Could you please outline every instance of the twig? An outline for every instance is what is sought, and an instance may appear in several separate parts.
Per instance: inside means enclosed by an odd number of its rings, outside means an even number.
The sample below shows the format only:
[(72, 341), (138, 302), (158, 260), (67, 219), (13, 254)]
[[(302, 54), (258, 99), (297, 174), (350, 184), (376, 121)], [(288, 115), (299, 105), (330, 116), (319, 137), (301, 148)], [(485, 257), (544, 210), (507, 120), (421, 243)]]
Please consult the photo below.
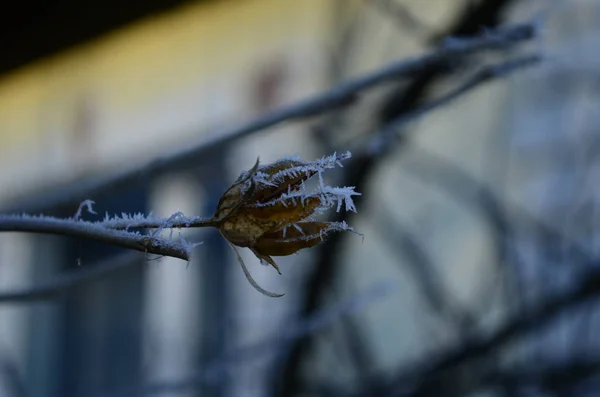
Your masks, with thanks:
[(36, 217), (25, 215), (0, 215), (0, 232), (27, 232), (79, 237), (119, 246), (143, 252), (173, 257), (189, 261), (193, 245), (175, 243), (156, 236), (147, 236), (135, 233), (111, 229), (102, 226), (101, 224), (78, 220), (47, 217)]
[[(489, 386), (496, 386), (508, 384), (520, 387), (537, 386), (548, 392), (552, 395), (572, 395), (569, 391), (578, 384), (593, 376), (597, 376), (600, 371), (600, 361), (597, 356), (592, 355), (591, 358), (570, 360), (566, 362), (550, 365), (540, 365), (530, 366), (511, 371), (495, 371), (484, 379), (472, 385), (471, 389), (479, 388)], [(465, 387), (466, 394), (470, 390)]]
[(577, 263), (589, 262), (593, 256), (583, 245), (558, 231), (514, 203), (508, 205), (502, 205), (489, 187), (450, 161), (445, 160), (421, 148), (413, 149), (421, 159), (417, 164), (403, 163), (403, 170), (418, 179), (424, 181), (428, 179), (426, 175), (436, 175), (435, 185), (440, 188), (459, 201), (470, 201), (474, 204), (481, 207), (482, 211), (489, 220), (490, 225), (495, 229), (499, 238), (510, 240), (514, 233), (508, 223), (508, 217), (517, 219), (538, 234), (552, 246), (558, 246), (562, 243), (567, 244), (569, 252)]
[(416, 119), (431, 111), (441, 107), (456, 99), (472, 89), (492, 80), (506, 76), (516, 71), (533, 65), (538, 63), (543, 59), (541, 55), (536, 54), (521, 57), (505, 62), (484, 67), (475, 73), (466, 81), (456, 88), (412, 112), (403, 115), (397, 118), (388, 124), (381, 130), (370, 140), (367, 146), (367, 156), (374, 157), (378, 155), (383, 151), (392, 147), (389, 143), (407, 123)]
[[(393, 383), (392, 390), (402, 390), (418, 379), (418, 387), (408, 394), (415, 396), (431, 395), (431, 389), (440, 385), (434, 380), (446, 371), (468, 362), (482, 357), (504, 346), (516, 338), (536, 329), (544, 327), (567, 310), (600, 296), (600, 273), (597, 269), (597, 264), (590, 264), (588, 273), (582, 276), (576, 287), (564, 292), (529, 310), (526, 316), (520, 316), (509, 321), (490, 335), (478, 338), (473, 337), (470, 342), (436, 358), (428, 357), (427, 363), (410, 365), (408, 370), (396, 377)], [(396, 392), (389, 395), (397, 395)]]
[(420, 293), (431, 311), (441, 319), (446, 321), (450, 329), (444, 333), (453, 332), (460, 335), (460, 331), (466, 331), (473, 322), (472, 316), (466, 308), (461, 306), (444, 283), (434, 262), (424, 246), (420, 243), (409, 229), (382, 212), (376, 212), (374, 219), (375, 223), (379, 226), (376, 230), (378, 238), (387, 245), (397, 258), (397, 263), (402, 264), (413, 276)]
[(197, 389), (200, 385), (221, 383), (225, 377), (229, 377), (236, 366), (245, 364), (251, 361), (270, 355), (277, 356), (285, 352), (290, 342), (294, 340), (320, 331), (331, 325), (344, 316), (356, 314), (375, 301), (388, 296), (396, 290), (397, 286), (388, 281), (382, 281), (352, 296), (315, 313), (309, 318), (287, 325), (281, 330), (257, 343), (248, 346), (237, 348), (219, 358), (195, 374), (184, 379), (151, 383), (135, 391), (131, 390), (117, 395), (138, 396), (144, 396), (178, 392)]
[(118, 230), (137, 229), (147, 228), (150, 229), (177, 229), (190, 228), (213, 227), (219, 226), (217, 222), (211, 218), (197, 216), (187, 217), (180, 213), (176, 213), (167, 219), (151, 217), (152, 216), (135, 218), (119, 218), (109, 219), (99, 222), (94, 223), (105, 228)]
[[(503, 77), (524, 67), (538, 63), (541, 59), (541, 55), (530, 55), (496, 65), (489, 66), (482, 69), (471, 78), (457, 88), (442, 96), (414, 110), (407, 112), (393, 120), (375, 134), (375, 138), (371, 139), (365, 149), (352, 151), (358, 154), (345, 170), (348, 177), (343, 184), (355, 186), (359, 189), (363, 189), (368, 180), (369, 175), (377, 159), (380, 160), (382, 154), (389, 153), (396, 145), (399, 130), (408, 123), (448, 103), (484, 83), (499, 77)], [(316, 267), (318, 271), (314, 276), (309, 285), (303, 287), (308, 291), (307, 306), (311, 311), (317, 304), (320, 293), (319, 289), (330, 281), (337, 253), (343, 238), (334, 236), (329, 242), (327, 249), (318, 262)], [(293, 349), (282, 376), (286, 381), (278, 391), (279, 395), (288, 395), (295, 391), (297, 386), (297, 368), (302, 356), (308, 351), (302, 340), (298, 340), (297, 346)], [(342, 216), (342, 220), (348, 220)]]
[(314, 116), (353, 103), (357, 98), (358, 93), (390, 81), (414, 76), (422, 70), (458, 57), (466, 56), (486, 50), (500, 50), (531, 39), (536, 35), (537, 29), (535, 24), (521, 24), (483, 33), (479, 36), (471, 38), (456, 38), (447, 42), (442, 46), (425, 54), (392, 63), (370, 74), (344, 82), (326, 92), (272, 112), (245, 125), (220, 133), (214, 140), (207, 142), (203, 141), (189, 147), (146, 163), (100, 178), (89, 178), (38, 196), (33, 196), (29, 200), (21, 199), (18, 203), (3, 210), (9, 213), (40, 213), (78, 203), (88, 197), (97, 197), (104, 191), (111, 191), (134, 183), (141, 177), (155, 176), (163, 172), (180, 168), (191, 162), (197, 162), (208, 154), (250, 134), (272, 127), (286, 121)]
[(417, 39), (425, 41), (433, 36), (433, 29), (427, 25), (415, 15), (405, 4), (391, 0), (368, 0), (367, 4), (371, 6), (383, 16), (386, 17), (391, 18), (397, 28), (401, 31), (415, 35)]
[(9, 397), (26, 397), (28, 396), (26, 384), (21, 370), (17, 362), (14, 357), (10, 357), (7, 353), (2, 353), (2, 357), (0, 357), (0, 376), (3, 381), (2, 383), (5, 387), (3, 389), (3, 395)]

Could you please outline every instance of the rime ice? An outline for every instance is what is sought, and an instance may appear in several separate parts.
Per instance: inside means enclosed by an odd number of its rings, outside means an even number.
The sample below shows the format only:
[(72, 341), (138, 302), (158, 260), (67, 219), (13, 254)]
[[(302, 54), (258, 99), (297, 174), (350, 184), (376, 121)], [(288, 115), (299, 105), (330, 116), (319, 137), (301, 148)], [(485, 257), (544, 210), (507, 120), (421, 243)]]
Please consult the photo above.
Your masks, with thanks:
[[(341, 155), (333, 154), (314, 161), (304, 161), (297, 157), (287, 157), (272, 163), (263, 165), (256, 164), (251, 170), (242, 173), (236, 181), (221, 197), (214, 218), (223, 236), (233, 245), (250, 248), (260, 261), (270, 263), (279, 273), (279, 267), (271, 256), (285, 256), (293, 254), (301, 249), (311, 247), (321, 242), (329, 235), (335, 232), (355, 231), (345, 223), (315, 221), (317, 216), (332, 208), (338, 212), (342, 210), (356, 212), (353, 196), (361, 195), (351, 187), (333, 187), (326, 184), (322, 175), (328, 170), (340, 166), (342, 161), (350, 158), (350, 152)], [(305, 182), (316, 176), (318, 180), (317, 187), (309, 192)]]

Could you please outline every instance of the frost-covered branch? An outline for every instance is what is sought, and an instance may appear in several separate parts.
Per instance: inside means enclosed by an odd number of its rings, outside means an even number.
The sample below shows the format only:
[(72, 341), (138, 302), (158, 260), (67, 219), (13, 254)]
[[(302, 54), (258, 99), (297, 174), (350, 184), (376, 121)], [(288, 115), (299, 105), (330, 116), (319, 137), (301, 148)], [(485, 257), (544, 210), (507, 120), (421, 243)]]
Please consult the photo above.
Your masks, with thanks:
[(102, 226), (103, 224), (73, 219), (62, 219), (51, 217), (23, 215), (0, 215), (0, 232), (27, 232), (59, 235), (84, 238), (152, 254), (169, 256), (185, 260), (189, 260), (194, 245), (186, 242), (176, 243), (160, 237), (143, 235), (139, 233), (112, 229)]
[(146, 228), (151, 229), (180, 229), (189, 228), (212, 227), (216, 227), (217, 223), (211, 218), (196, 216), (187, 217), (179, 211), (168, 218), (161, 218), (150, 215), (137, 214), (131, 215), (124, 213), (120, 216), (111, 217), (107, 214), (104, 220), (96, 223), (107, 228), (119, 230), (138, 229)]
[[(279, 267), (272, 256), (285, 256), (293, 254), (301, 249), (313, 247), (326, 239), (329, 235), (340, 232), (357, 232), (344, 222), (318, 222), (316, 217), (331, 208), (356, 212), (352, 197), (361, 195), (351, 187), (334, 187), (326, 185), (322, 174), (328, 170), (342, 165), (342, 161), (351, 158), (350, 151), (340, 155), (334, 154), (311, 161), (305, 161), (297, 157), (285, 157), (273, 163), (261, 165), (258, 160), (250, 170), (242, 172), (239, 177), (223, 194), (212, 217), (188, 217), (179, 211), (167, 218), (158, 218), (152, 215), (123, 213), (119, 216), (110, 217), (107, 213), (104, 220), (94, 222), (81, 220), (83, 210), (96, 215), (92, 207), (95, 202), (89, 199), (82, 201), (73, 218), (61, 219), (47, 216), (15, 215), (0, 215), (0, 231), (44, 233), (86, 238), (149, 253), (159, 254), (189, 260), (193, 248), (199, 244), (191, 243), (180, 237), (179, 244), (159, 236), (167, 229), (184, 228), (215, 227), (227, 241), (234, 251), (249, 283), (257, 290), (267, 296), (280, 297), (284, 294), (268, 292), (255, 282), (235, 246), (249, 248), (261, 262), (270, 264), (280, 273)], [(306, 184), (314, 177), (318, 177), (318, 188), (308, 191)], [(148, 235), (143, 235), (138, 231), (129, 231), (140, 228), (155, 229)]]
[(196, 163), (208, 154), (239, 139), (290, 120), (300, 119), (317, 115), (348, 105), (357, 100), (359, 93), (383, 84), (403, 78), (409, 78), (426, 68), (452, 60), (489, 50), (503, 50), (531, 39), (537, 35), (537, 27), (535, 23), (527, 23), (502, 28), (490, 31), (484, 31), (478, 36), (466, 38), (453, 38), (446, 41), (443, 45), (424, 54), (394, 62), (374, 72), (344, 82), (327, 91), (267, 114), (249, 123), (215, 135), (214, 139), (208, 142), (204, 139), (196, 144), (176, 152), (107, 176), (79, 181), (69, 186), (64, 186), (40, 196), (34, 196), (27, 200), (22, 199), (10, 208), (4, 208), (3, 212), (16, 213), (42, 213), (57, 207), (73, 205), (88, 197), (98, 197), (101, 192), (127, 186), (140, 180), (140, 176), (149, 177), (184, 167), (191, 162)]

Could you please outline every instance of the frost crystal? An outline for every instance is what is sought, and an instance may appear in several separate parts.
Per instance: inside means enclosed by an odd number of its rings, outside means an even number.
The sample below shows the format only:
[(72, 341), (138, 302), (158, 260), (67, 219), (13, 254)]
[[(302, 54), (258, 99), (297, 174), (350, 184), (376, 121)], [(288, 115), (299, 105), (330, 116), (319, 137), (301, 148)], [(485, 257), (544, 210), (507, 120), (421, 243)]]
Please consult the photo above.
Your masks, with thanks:
[(80, 219), (84, 206), (88, 212), (92, 214), (96, 214), (96, 213), (93, 209), (93, 204), (95, 204), (95, 202), (89, 199), (82, 202), (81, 202), (75, 214), (73, 219), (76, 220)]
[[(350, 152), (339, 155), (335, 154), (313, 161), (303, 161), (297, 156), (287, 157), (272, 163), (261, 165), (258, 160), (250, 170), (241, 173), (237, 180), (221, 196), (212, 221), (234, 250), (236, 246), (249, 248), (262, 263), (270, 264), (281, 274), (279, 267), (272, 257), (296, 254), (299, 250), (312, 247), (320, 243), (331, 233), (341, 231), (355, 231), (343, 222), (325, 222), (317, 220), (318, 216), (334, 206), (338, 212), (342, 210), (357, 212), (352, 196), (359, 196), (354, 187), (333, 187), (326, 184), (322, 174), (329, 169), (342, 166), (341, 161), (350, 158)], [(247, 271), (241, 257), (237, 257), (249, 282), (262, 293), (269, 296), (282, 296), (264, 290), (256, 284)], [(307, 183), (310, 178), (317, 179), (313, 190), (308, 188)]]
[[(332, 187), (325, 184), (322, 176), (323, 172), (341, 165), (341, 161), (351, 157), (350, 151), (339, 156), (335, 154), (310, 162), (300, 160), (297, 156), (284, 158), (274, 163), (260, 167), (252, 179), (255, 184), (267, 186), (276, 186), (288, 179), (303, 176), (295, 188), (288, 184), (287, 192), (267, 202), (253, 203), (251, 207), (267, 207), (280, 204), (286, 207), (299, 203), (304, 206), (307, 199), (316, 197), (320, 199), (321, 205), (316, 209), (316, 213), (321, 213), (330, 208), (335, 206), (338, 213), (341, 209), (343, 204), (346, 211), (357, 212), (352, 197), (361, 194), (354, 191), (355, 187)], [(305, 182), (315, 175), (319, 178), (318, 189), (307, 193)], [(268, 167), (272, 169), (280, 167), (283, 169), (271, 174), (262, 171)], [(248, 176), (244, 173), (240, 176), (239, 180)], [(247, 188), (251, 185), (249, 180)]]

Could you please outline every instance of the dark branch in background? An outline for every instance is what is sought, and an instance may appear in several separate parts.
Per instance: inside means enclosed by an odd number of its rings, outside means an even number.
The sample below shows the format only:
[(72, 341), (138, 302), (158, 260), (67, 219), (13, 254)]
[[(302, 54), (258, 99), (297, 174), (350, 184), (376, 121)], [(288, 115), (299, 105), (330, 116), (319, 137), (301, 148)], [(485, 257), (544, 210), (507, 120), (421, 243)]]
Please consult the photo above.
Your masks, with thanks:
[[(514, 261), (513, 265), (517, 267), (522, 265), (521, 260), (511, 247), (510, 242), (515, 236), (510, 220), (518, 219), (528, 227), (533, 229), (544, 236), (552, 244), (558, 245), (566, 239), (561, 233), (539, 221), (524, 211), (513, 206), (505, 206), (499, 201), (488, 187), (452, 162), (430, 153), (423, 149), (414, 147), (410, 153), (416, 154), (417, 161), (409, 161), (403, 162), (403, 170), (421, 181), (430, 183), (436, 187), (441, 189), (457, 202), (470, 208), (480, 208), (481, 214), (494, 231), (499, 263), (501, 264), (507, 261)], [(489, 377), (480, 376), (480, 382), (486, 386), (494, 382), (498, 384), (513, 381), (525, 381), (515, 373), (504, 381), (506, 374), (502, 372), (493, 372)], [(568, 240), (568, 246), (577, 261), (589, 261), (590, 256), (584, 249), (574, 242)], [(472, 392), (478, 387), (474, 379), (470, 384)], [(468, 370), (472, 379), (478, 368)], [(480, 308), (483, 313), (486, 309), (487, 304), (481, 303)], [(543, 383), (549, 383), (552, 379), (540, 380), (534, 379)], [(489, 292), (481, 296), (490, 296)], [(478, 363), (472, 365), (481, 368)], [(459, 393), (455, 395), (464, 395), (464, 393)], [(586, 269), (585, 265), (580, 268)], [(541, 373), (540, 378), (545, 375)]]
[(368, 4), (385, 16), (391, 19), (392, 21), (397, 27), (399, 31), (409, 34), (424, 42), (429, 41), (434, 35), (433, 29), (427, 25), (416, 16), (412, 12), (405, 4), (392, 0), (365, 0)]
[(5, 386), (2, 391), (4, 396), (9, 397), (27, 397), (28, 394), (25, 381), (17, 362), (11, 357), (4, 353), (0, 358), (0, 374), (1, 384)]
[(501, 243), (498, 248), (499, 262), (515, 261), (517, 266), (520, 262), (519, 258), (510, 245), (510, 240), (516, 237), (510, 219), (517, 219), (522, 225), (522, 229), (528, 229), (552, 246), (559, 246), (564, 243), (573, 259), (572, 266), (591, 261), (593, 256), (582, 244), (571, 239), (542, 221), (537, 219), (522, 208), (517, 208), (516, 204), (506, 205), (501, 203), (489, 187), (452, 162), (430, 153), (424, 149), (413, 147), (412, 152), (418, 156), (419, 160), (415, 163), (407, 162), (403, 163), (403, 170), (413, 177), (433, 184), (444, 191), (459, 202), (466, 203), (480, 207), (481, 213), (495, 232), (496, 240)]
[[(345, 241), (343, 235), (332, 236), (327, 245), (322, 248), (313, 273), (308, 277), (301, 290), (306, 291), (298, 314), (303, 317), (308, 317), (319, 308), (324, 297), (324, 292), (334, 279), (338, 269), (337, 265)], [(381, 126), (386, 126), (392, 121), (409, 113), (419, 106), (428, 89), (437, 79), (443, 75), (442, 71), (429, 67), (420, 72), (407, 88), (399, 88), (397, 92), (391, 96), (381, 113), (379, 122)], [(444, 36), (472, 35), (478, 33), (482, 27), (492, 27), (496, 26), (504, 9), (513, 2), (509, 0), (488, 0), (480, 3), (476, 6), (465, 9), (454, 25), (447, 32), (443, 32)], [(301, 368), (303, 363), (310, 354), (311, 342), (310, 338), (300, 338), (296, 342), (290, 351), (288, 359), (280, 377), (282, 383), (276, 383), (274, 392), (282, 396), (289, 397), (299, 392), (302, 388)], [(381, 157), (377, 159), (365, 155), (357, 157), (345, 169), (345, 177), (342, 185), (354, 186), (360, 191), (368, 191), (367, 185)], [(357, 199), (357, 206), (361, 207), (364, 195)], [(349, 214), (343, 216), (349, 219)]]
[[(543, 241), (543, 252), (556, 250), (560, 247), (564, 247), (572, 260), (563, 265), (579, 273), (587, 271), (584, 265), (592, 260), (593, 255), (585, 246), (533, 216), (523, 209), (518, 208), (515, 204), (504, 206), (495, 198), (493, 192), (466, 172), (449, 162), (417, 148), (417, 154), (421, 160), (418, 165), (412, 166), (409, 162), (405, 170), (420, 179), (430, 179), (428, 175), (435, 175), (435, 180), (431, 181), (454, 197), (471, 196), (473, 203), (482, 208), (482, 214), (487, 218), (495, 233), (497, 249), (500, 254), (499, 259), (500, 263), (506, 262), (505, 270), (513, 270), (514, 277), (508, 285), (511, 289), (505, 292), (511, 300), (519, 296), (519, 290), (515, 291), (515, 285), (522, 285), (523, 290), (531, 288), (531, 284), (522, 280), (521, 275), (516, 273), (525, 265), (519, 256), (519, 252), (510, 245), (517, 237), (513, 231), (514, 226), (507, 222), (508, 218), (518, 221), (520, 230), (531, 233)], [(562, 267), (545, 258), (543, 261), (550, 272), (554, 272)], [(516, 302), (519, 306), (514, 308), (521, 311), (522, 315), (528, 315), (522, 298)], [(592, 329), (588, 323), (589, 316), (581, 321), (580, 327), (582, 331)], [(574, 337), (574, 343), (582, 340)]]
[(390, 151), (390, 144), (403, 127), (409, 122), (422, 116), (427, 113), (445, 105), (473, 89), (489, 81), (506, 76), (520, 69), (539, 63), (543, 58), (539, 55), (529, 55), (499, 64), (482, 67), (468, 79), (456, 88), (434, 100), (414, 110), (392, 120), (371, 139), (367, 147), (367, 151), (366, 156), (373, 157), (383, 154), (387, 151)]
[(77, 289), (85, 287), (89, 282), (95, 282), (104, 278), (110, 277), (120, 270), (131, 267), (138, 263), (145, 263), (145, 256), (137, 252), (127, 252), (93, 264), (82, 266), (76, 270), (61, 274), (32, 287), (28, 287), (9, 291), (0, 291), (0, 304), (5, 303), (28, 303), (33, 301), (59, 299), (73, 292)]
[[(593, 255), (580, 243), (571, 239), (552, 227), (530, 215), (526, 210), (519, 208), (514, 204), (510, 205), (501, 203), (495, 196), (494, 192), (467, 172), (450, 162), (419, 148), (413, 148), (412, 152), (417, 155), (418, 159), (417, 163), (403, 162), (403, 170), (420, 180), (429, 182), (442, 189), (450, 196), (467, 205), (471, 208), (480, 208), (480, 213), (491, 227), (493, 232), (498, 261), (500, 267), (496, 270), (509, 277), (512, 282), (507, 283), (506, 296), (512, 299), (519, 294), (514, 289), (514, 285), (518, 285), (520, 275), (515, 273), (518, 269), (522, 269), (525, 264), (518, 251), (511, 243), (517, 239), (512, 220), (518, 220), (521, 230), (529, 230), (544, 241), (546, 246), (554, 247), (565, 246), (573, 260), (566, 265), (581, 273), (587, 271), (584, 264), (591, 263)], [(493, 295), (486, 291), (482, 291), (479, 311), (483, 314), (493, 302)], [(528, 315), (526, 308), (518, 300), (515, 314)], [(584, 320), (582, 328), (586, 325)]]
[[(410, 176), (423, 182), (430, 183), (436, 188), (441, 190), (458, 203), (470, 209), (478, 208), (480, 215), (492, 231), (496, 260), (499, 267), (497, 271), (502, 272), (507, 268), (507, 264), (513, 262), (518, 265), (520, 260), (517, 254), (512, 248), (511, 241), (515, 234), (511, 222), (511, 218), (515, 213), (508, 211), (491, 189), (452, 162), (448, 161), (421, 148), (413, 147), (411, 152), (416, 154), (418, 160), (414, 162), (408, 161), (403, 163), (402, 170)], [(493, 295), (486, 291), (485, 296), (489, 296), (489, 301), (479, 302), (482, 312), (487, 310), (488, 305), (493, 302)]]
[(374, 223), (378, 226), (374, 229), (378, 235), (374, 237), (385, 243), (392, 252), (396, 254), (397, 264), (407, 269), (413, 276), (427, 305), (437, 316), (448, 323), (458, 336), (469, 329), (474, 320), (465, 308), (459, 306), (444, 284), (432, 259), (426, 249), (408, 229), (397, 222), (384, 213), (378, 213), (374, 218)]
[[(363, 160), (367, 159), (375, 162), (393, 148), (398, 137), (397, 133), (402, 126), (458, 98), (469, 91), (491, 80), (502, 77), (522, 68), (535, 64), (542, 59), (537, 55), (526, 56), (499, 64), (483, 67), (472, 76), (453, 90), (394, 120), (377, 133), (364, 150), (358, 152), (358, 158)], [(355, 358), (356, 372), (375, 388), (377, 387), (376, 374), (372, 374), (372, 368), (367, 365), (372, 361), (366, 348), (366, 344), (357, 339), (361, 337), (361, 329), (351, 321), (344, 323), (346, 334), (354, 336), (354, 340), (347, 339), (348, 348), (352, 350), (351, 354)], [(464, 332), (473, 325), (473, 317), (464, 311), (455, 309), (454, 314), (459, 314), (456, 318), (458, 325)], [(347, 172), (352, 175), (356, 172), (346, 166)], [(327, 266), (323, 261), (316, 266)], [(331, 240), (328, 244), (332, 244)]]
[(596, 357), (590, 359), (574, 360), (565, 363), (550, 365), (531, 366), (512, 371), (506, 371), (498, 370), (491, 374), (480, 383), (487, 387), (502, 387), (507, 385), (511, 385), (516, 388), (525, 388), (534, 386), (552, 395), (574, 395), (572, 389), (582, 382), (593, 376), (600, 374), (600, 359)]
[[(36, 285), (7, 291), (0, 290), (0, 305), (6, 303), (17, 303), (59, 299), (73, 293), (89, 284), (105, 278), (112, 277), (116, 273), (121, 270), (147, 263), (148, 259), (146, 255), (133, 251), (129, 251), (88, 265), (81, 266), (74, 270), (59, 274), (50, 279), (41, 282)], [(206, 232), (195, 231), (190, 235), (185, 236), (191, 240), (197, 241), (202, 239)], [(182, 220), (172, 220), (176, 224)], [(161, 258), (157, 256), (157, 261)]]
[(149, 396), (184, 392), (197, 389), (203, 385), (223, 384), (224, 380), (235, 377), (235, 372), (238, 367), (247, 365), (253, 361), (272, 355), (276, 358), (286, 351), (287, 345), (296, 339), (308, 335), (316, 334), (337, 322), (343, 317), (353, 315), (363, 310), (369, 305), (382, 298), (394, 292), (397, 288), (392, 283), (382, 280), (342, 301), (320, 309), (310, 317), (287, 323), (285, 328), (263, 338), (260, 342), (233, 349), (205, 367), (200, 369), (194, 374), (181, 379), (176, 379), (168, 381), (149, 382), (148, 384), (115, 394), (111, 394), (110, 397), (118, 397)]
[(172, 154), (161, 157), (142, 165), (132, 167), (104, 177), (92, 177), (68, 186), (59, 187), (53, 191), (20, 200), (18, 204), (2, 209), (6, 213), (47, 213), (51, 211), (65, 210), (92, 196), (95, 200), (103, 193), (111, 192), (164, 172), (176, 170), (191, 164), (198, 164), (204, 156), (241, 138), (287, 121), (315, 116), (353, 103), (361, 92), (379, 85), (402, 78), (413, 78), (420, 75), (423, 69), (428, 69), (454, 59), (487, 50), (501, 50), (533, 38), (537, 32), (533, 24), (523, 24), (509, 27), (471, 39), (457, 39), (424, 55), (395, 62), (373, 73), (344, 82), (326, 92), (272, 112), (238, 128), (222, 132), (212, 141), (199, 143)]
[[(585, 267), (590, 269), (588, 273), (582, 276), (576, 286), (547, 300), (547, 301), (528, 311), (528, 317), (519, 316), (507, 322), (498, 329), (488, 336), (472, 337), (469, 342), (445, 354), (441, 354), (437, 357), (433, 356), (428, 356), (425, 363), (408, 365), (406, 370), (400, 371), (393, 381), (389, 390), (389, 395), (394, 396), (398, 395), (425, 396), (435, 395), (444, 390), (444, 384), (438, 380), (447, 372), (484, 357), (505, 346), (509, 343), (531, 331), (545, 327), (566, 311), (600, 296), (600, 273), (597, 262)], [(484, 373), (471, 378), (479, 386), (480, 379), (486, 379), (490, 375)], [(410, 392), (402, 391), (414, 384), (418, 385)], [(463, 389), (471, 389), (472, 385), (462, 384)]]

